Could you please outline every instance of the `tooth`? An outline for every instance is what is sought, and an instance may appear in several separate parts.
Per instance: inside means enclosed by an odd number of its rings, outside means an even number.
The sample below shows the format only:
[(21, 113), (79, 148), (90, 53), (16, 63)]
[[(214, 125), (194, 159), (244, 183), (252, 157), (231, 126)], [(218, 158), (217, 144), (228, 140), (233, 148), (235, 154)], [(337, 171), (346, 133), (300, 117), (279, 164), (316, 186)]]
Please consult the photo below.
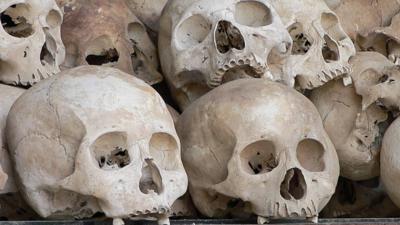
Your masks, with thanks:
[(157, 223), (158, 221), (158, 225), (170, 225), (169, 217), (166, 215), (164, 214), (159, 217)]
[(258, 216), (257, 219), (257, 224), (268, 224), (270, 222), (268, 218), (260, 216)]
[(336, 69), (337, 76), (344, 74), (343, 73), (340, 69)]
[(113, 218), (113, 225), (124, 225), (124, 221), (123, 220), (119, 218), (115, 218), (114, 220)]
[(310, 217), (306, 219), (311, 222), (312, 223), (313, 223), (317, 224), (318, 222), (318, 216), (312, 216), (314, 217)]

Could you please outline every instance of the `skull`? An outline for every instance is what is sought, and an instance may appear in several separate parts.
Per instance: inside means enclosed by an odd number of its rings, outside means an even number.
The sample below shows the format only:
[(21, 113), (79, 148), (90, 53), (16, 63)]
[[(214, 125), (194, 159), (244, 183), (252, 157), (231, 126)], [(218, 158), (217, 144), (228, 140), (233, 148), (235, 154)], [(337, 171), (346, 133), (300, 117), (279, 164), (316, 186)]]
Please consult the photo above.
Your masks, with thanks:
[(362, 98), (356, 92), (353, 86), (344, 86), (342, 80), (334, 80), (321, 87), (313, 90), (310, 98), (320, 113), (323, 120), (324, 127), (333, 143), (335, 147), (339, 157), (341, 176), (353, 180), (364, 180), (379, 176), (379, 153), (384, 132), (389, 124), (390, 118), (386, 112), (374, 103), (364, 110), (362, 110)]
[(335, 13), (329, 9), (324, 1), (306, 0), (300, 0), (296, 1), (288, 0), (273, 0), (271, 3), (281, 17), (283, 22), (286, 26), (293, 40), (292, 54), (281, 62), (283, 65), (281, 73), (284, 81), (290, 86), (294, 86), (296, 80), (298, 86), (302, 89), (312, 89), (321, 85), (334, 78), (350, 72), (350, 67), (348, 63), (349, 58), (355, 54), (355, 48), (351, 40), (343, 30)]
[(381, 182), (378, 177), (372, 179), (361, 181), (353, 181), (340, 177), (337, 186), (336, 191), (331, 200), (321, 213), (323, 217), (330, 218), (334, 217), (357, 218), (383, 218), (396, 217), (400, 216), (400, 211), (389, 198), (384, 190)]
[(145, 217), (150, 215), (164, 220), (174, 200), (186, 192), (187, 178), (180, 157), (180, 142), (174, 129), (174, 124), (165, 104), (157, 93), (152, 88), (141, 81), (113, 68), (93, 66), (83, 66), (64, 71), (57, 76), (41, 82), (24, 93), (12, 107), (7, 123), (8, 130), (7, 138), (21, 185), (20, 188), (30, 205), (43, 217), (59, 217), (72, 216), (80, 218), (93, 215), (97, 211), (103, 211), (106, 216), (116, 219), (138, 216)]
[(267, 0), (224, 0), (220, 1), (206, 0), (172, 0), (167, 3), (160, 20), (159, 45), (159, 52), (162, 68), (172, 92), (180, 107), (184, 108), (200, 96), (224, 82), (245, 77), (267, 77), (275, 79), (268, 71), (267, 59), (270, 54), (281, 56), (289, 51), (291, 43), (290, 37), (275, 11)]
[(400, 203), (399, 180), (396, 178), (400, 176), (400, 169), (398, 149), (399, 144), (400, 128), (400, 120), (398, 117), (389, 127), (386, 132), (383, 139), (382, 146), (380, 162), (381, 164), (381, 179), (387, 193), (391, 200), (400, 208)]
[(1, 1), (0, 6), (0, 18), (1, 22), (0, 31), (0, 81), (4, 83), (28, 86), (53, 75), (59, 71), (59, 66), (64, 59), (65, 51), (60, 35), (60, 26), (62, 22), (62, 14), (54, 0), (11, 0), (9, 1)]
[(66, 0), (57, 0), (65, 11), (64, 21), (62, 25), (62, 36), (66, 49), (66, 59), (63, 65), (64, 68), (71, 68), (81, 65), (101, 65), (118, 68), (125, 72), (136, 76), (151, 85), (160, 82), (163, 76), (157, 71), (158, 65), (158, 59), (156, 49), (149, 37), (144, 26), (129, 9), (124, 0), (106, 1), (108, 0), (78, 0), (74, 1)]
[(399, 109), (400, 105), (399, 99), (400, 97), (400, 68), (394, 64), (381, 54), (374, 52), (360, 52), (350, 60), (351, 65), (353, 69), (352, 73), (350, 75), (353, 81), (356, 92), (362, 96), (362, 106), (363, 110), (367, 108), (374, 103), (378, 103), (390, 109)]
[(199, 211), (207, 216), (217, 217), (235, 213), (237, 207), (243, 207), (239, 211), (251, 212), (262, 217), (306, 217), (315, 218), (329, 200), (334, 191), (339, 174), (339, 166), (336, 152), (324, 129), (318, 112), (309, 100), (299, 93), (289, 87), (263, 79), (242, 79), (222, 85), (204, 96), (187, 108), (178, 121), (177, 128), (182, 144), (182, 157), (189, 179), (189, 189), (195, 205)]
[(6, 122), (9, 111), (12, 105), (21, 94), (23, 93), (24, 89), (9, 86), (0, 84), (0, 118), (0, 144), (1, 148), (0, 155), (0, 194), (8, 193), (17, 191), (13, 177), (12, 172), (12, 168), (9, 156), (7, 149), (6, 139), (5, 134)]

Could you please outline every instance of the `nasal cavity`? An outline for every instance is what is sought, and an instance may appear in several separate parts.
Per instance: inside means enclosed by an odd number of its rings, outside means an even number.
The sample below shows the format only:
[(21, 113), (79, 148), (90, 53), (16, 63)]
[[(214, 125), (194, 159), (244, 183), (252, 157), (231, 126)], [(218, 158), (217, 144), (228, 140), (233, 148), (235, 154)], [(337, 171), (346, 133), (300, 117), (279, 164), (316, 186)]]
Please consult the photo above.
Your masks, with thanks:
[(245, 46), (245, 42), (243, 37), (239, 29), (232, 24), (232, 23), (228, 21), (222, 20), (223, 21), (219, 21), (217, 27), (215, 31), (215, 41), (218, 51), (223, 54), (226, 53), (232, 49), (244, 50)]
[(339, 60), (339, 50), (337, 44), (327, 35), (325, 35), (324, 38), (325, 42), (323, 47), (322, 48), (322, 54), (325, 62), (328, 63), (334, 62)]
[(145, 194), (149, 194), (154, 193), (160, 194), (162, 191), (162, 178), (159, 170), (156, 165), (153, 161), (153, 159), (146, 159), (143, 165), (142, 171), (142, 175), (139, 184), (140, 191)]
[(306, 193), (306, 183), (303, 174), (301, 170), (297, 168), (292, 168), (286, 172), (285, 178), (281, 184), (280, 189), (280, 193), (283, 198), (287, 200), (294, 200), (292, 199), (298, 200), (304, 197)]

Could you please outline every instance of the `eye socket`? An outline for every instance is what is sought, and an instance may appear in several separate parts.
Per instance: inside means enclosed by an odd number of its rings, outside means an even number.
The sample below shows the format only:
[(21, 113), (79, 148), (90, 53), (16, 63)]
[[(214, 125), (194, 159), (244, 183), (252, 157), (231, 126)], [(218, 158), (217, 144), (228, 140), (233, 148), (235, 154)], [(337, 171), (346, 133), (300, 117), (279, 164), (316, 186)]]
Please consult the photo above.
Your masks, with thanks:
[(203, 16), (199, 15), (193, 15), (180, 24), (177, 30), (177, 43), (179, 44), (179, 48), (184, 49), (186, 49), (196, 45), (204, 41), (208, 34), (210, 33), (212, 26)]
[(20, 3), (22, 4), (16, 4), (9, 7), (4, 11), (0, 13), (0, 21), (3, 28), (9, 35), (19, 38), (26, 38), (30, 36), (34, 33), (31, 22), (31, 18), (28, 18), (25, 16), (30, 15), (30, 9), (28, 5), (24, 4)]
[(293, 23), (288, 29), (288, 31), (293, 41), (292, 54), (297, 55), (303, 55), (307, 53), (311, 47), (313, 43), (311, 38), (308, 37), (304, 31), (302, 24), (298, 23)]
[(152, 135), (149, 144), (150, 154), (153, 158), (157, 165), (158, 166), (166, 170), (175, 170), (179, 168), (179, 161), (180, 163), (179, 157), (180, 157), (178, 149), (178, 145), (174, 137), (166, 133), (156, 133)]
[(297, 157), (302, 167), (309, 171), (314, 172), (320, 172), (324, 170), (325, 169), (325, 165), (323, 157), (324, 155), (324, 149), (323, 145), (319, 142), (313, 139), (304, 139), (298, 144), (297, 149)]
[(321, 24), (326, 33), (330, 36), (333, 40), (338, 41), (342, 40), (346, 38), (346, 35), (342, 29), (341, 29), (339, 21), (336, 15), (335, 15), (331, 13), (322, 13), (321, 18)]
[(240, 153), (241, 163), (242, 168), (248, 173), (253, 175), (258, 174), (262, 174), (267, 173), (273, 170), (278, 165), (278, 161), (276, 157), (276, 152), (274, 144), (270, 141), (263, 140), (259, 141), (253, 143), (249, 145)]
[(130, 164), (130, 158), (127, 147), (127, 135), (122, 132), (114, 132), (108, 133), (103, 135), (99, 137), (91, 147), (91, 151), (94, 156), (94, 158), (99, 167), (104, 170), (116, 170), (124, 167)]
[(246, 26), (255, 27), (266, 26), (272, 23), (273, 21), (271, 14), (271, 10), (265, 5), (259, 2), (255, 1), (243, 1), (238, 3), (237, 2), (235, 9), (235, 19), (238, 23)]
[(47, 23), (51, 28), (55, 28), (61, 25), (62, 21), (62, 17), (59, 12), (53, 9), (54, 10), (50, 10), (50, 11), (46, 18)]

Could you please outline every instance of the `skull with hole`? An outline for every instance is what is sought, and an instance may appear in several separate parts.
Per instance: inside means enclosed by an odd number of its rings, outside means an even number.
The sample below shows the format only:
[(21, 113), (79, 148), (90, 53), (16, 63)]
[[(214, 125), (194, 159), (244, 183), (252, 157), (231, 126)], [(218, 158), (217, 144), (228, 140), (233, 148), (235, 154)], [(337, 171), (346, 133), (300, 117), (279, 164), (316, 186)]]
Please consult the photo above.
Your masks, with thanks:
[(354, 181), (341, 177), (340, 176), (336, 190), (336, 191), (331, 200), (321, 213), (321, 217), (330, 218), (334, 217), (349, 218), (381, 218), (396, 217), (400, 216), (400, 209), (396, 207), (387, 195), (378, 176), (372, 179), (361, 181)]
[(208, 91), (224, 82), (245, 77), (267, 77), (273, 79), (280, 79), (272, 76), (268, 70), (267, 59), (270, 54), (285, 56), (291, 46), (291, 40), (278, 15), (267, 0), (224, 0), (220, 1), (206, 0), (172, 0), (167, 3), (160, 20), (159, 45), (159, 55), (163, 71), (170, 86), (173, 96), (182, 109)]
[(0, 30), (0, 81), (8, 84), (29, 86), (41, 80), (53, 75), (59, 71), (59, 66), (64, 59), (65, 51), (60, 34), (60, 28), (63, 16), (61, 11), (53, 0), (13, 0), (9, 1), (0, 1), (0, 19), (1, 23)]
[(289, 87), (263, 79), (240, 79), (223, 85), (211, 91), (188, 107), (178, 120), (177, 129), (182, 145), (182, 159), (189, 178), (189, 191), (198, 210), (207, 216), (217, 217), (244, 211), (256, 214), (262, 219), (266, 217), (278, 218), (285, 217), (298, 217), (317, 218), (318, 213), (327, 203), (334, 192), (339, 173), (339, 167), (337, 155), (331, 142), (324, 129), (318, 112), (309, 100), (299, 93)]
[(17, 191), (13, 177), (12, 165), (10, 159), (7, 148), (5, 130), (6, 132), (6, 122), (9, 111), (12, 105), (21, 94), (23, 93), (24, 89), (9, 86), (0, 84), (0, 145), (0, 194), (8, 193)]
[(162, 81), (162, 76), (157, 70), (159, 65), (155, 46), (151, 41), (142, 22), (130, 11), (124, 0), (117, 0), (113, 1), (103, 0), (78, 0), (74, 1), (66, 0), (58, 0), (58, 2), (65, 12), (64, 21), (61, 27), (62, 33), (62, 37), (66, 50), (66, 59), (62, 66), (65, 69), (75, 67), (79, 65), (100, 65), (118, 68), (125, 72), (136, 76), (151, 85)]
[(324, 127), (333, 143), (339, 156), (340, 167), (342, 176), (352, 180), (364, 180), (379, 176), (379, 153), (384, 132), (390, 123), (391, 119), (387, 112), (374, 103), (364, 110), (362, 108), (362, 100), (361, 96), (357, 95), (355, 88), (352, 86), (344, 86), (342, 80), (335, 80), (327, 83), (327, 84), (312, 91), (310, 98), (320, 113), (323, 120)]
[(362, 108), (363, 110), (367, 109), (370, 105), (375, 103), (385, 107), (386, 108), (392, 110), (398, 110), (400, 106), (400, 68), (382, 55), (376, 52), (358, 52), (357, 55), (350, 60), (351, 65), (353, 70), (350, 74), (353, 81), (356, 92), (362, 96)]
[[(290, 86), (298, 85), (300, 89), (312, 89), (321, 85), (334, 78), (350, 72), (350, 67), (348, 61), (351, 56), (355, 54), (355, 48), (351, 40), (342, 29), (338, 18), (334, 12), (330, 10), (324, 1), (306, 0), (300, 0), (296, 1), (288, 0), (273, 0), (271, 2), (286, 26), (293, 40), (292, 54), (279, 63), (273, 63), (279, 65), (280, 63), (284, 65), (275, 71), (277, 73), (282, 73), (283, 80)], [(271, 61), (278, 61), (272, 58)]]
[(116, 69), (96, 66), (83, 66), (63, 71), (59, 75), (41, 82), (24, 93), (16, 102), (10, 112), (7, 123), (8, 130), (7, 138), (23, 194), (32, 207), (43, 217), (88, 217), (99, 211), (104, 212), (106, 216), (118, 220), (130, 217), (159, 217), (164, 220), (173, 202), (186, 191), (187, 179), (180, 157), (180, 142), (177, 136), (172, 119), (163, 100), (152, 88), (143, 82)]

